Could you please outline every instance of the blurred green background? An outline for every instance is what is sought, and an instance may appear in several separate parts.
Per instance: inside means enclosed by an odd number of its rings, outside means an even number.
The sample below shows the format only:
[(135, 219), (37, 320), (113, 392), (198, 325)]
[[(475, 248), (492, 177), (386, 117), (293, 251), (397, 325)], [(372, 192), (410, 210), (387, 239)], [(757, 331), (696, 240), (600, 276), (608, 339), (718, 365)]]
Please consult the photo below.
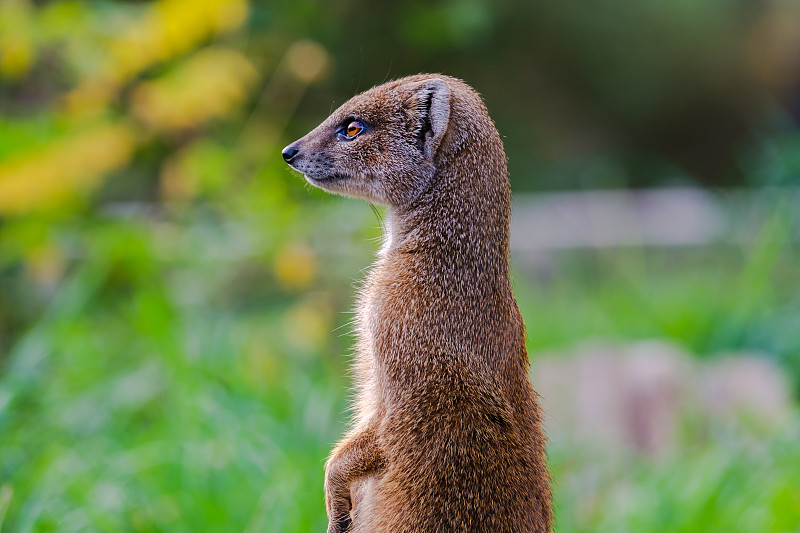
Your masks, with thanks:
[[(559, 532), (798, 532), (800, 522), (800, 253), (798, 224), (800, 157), (800, 4), (790, 0), (672, 0), (360, 2), (353, 0), (270, 2), (235, 0), (86, 1), (1, 0), (0, 16), (0, 531), (322, 532), (326, 526), (322, 487), (324, 458), (345, 429), (354, 287), (378, 246), (381, 222), (362, 201), (330, 197), (307, 186), (279, 158), (280, 149), (312, 128), (352, 94), (394, 77), (430, 70), (461, 77), (481, 92), (506, 144), (515, 198), (514, 276), (536, 378), (538, 361), (577, 360), (587, 340), (624, 347), (653, 338), (688, 355), (697, 369), (745, 351), (783, 376), (788, 396), (774, 425), (737, 415), (733, 424), (703, 414), (703, 394), (680, 411), (672, 447), (603, 449), (592, 438), (562, 439), (553, 420), (550, 449)], [(591, 203), (593, 190), (609, 191), (637, 206), (640, 191), (681, 190), (704, 198), (720, 221), (704, 239), (675, 242), (612, 242), (525, 247), (528, 234), (558, 235), (557, 226), (524, 223), (532, 199), (548, 204), (568, 197)], [(686, 220), (666, 216), (667, 229)]]

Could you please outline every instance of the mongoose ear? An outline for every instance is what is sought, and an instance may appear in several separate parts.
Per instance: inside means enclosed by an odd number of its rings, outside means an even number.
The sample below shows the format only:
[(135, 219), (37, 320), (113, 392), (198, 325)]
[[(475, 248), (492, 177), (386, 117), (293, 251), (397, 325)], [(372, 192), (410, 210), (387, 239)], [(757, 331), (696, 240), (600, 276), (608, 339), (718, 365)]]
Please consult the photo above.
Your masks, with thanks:
[(427, 159), (432, 159), (438, 148), (447, 129), (450, 112), (450, 89), (442, 79), (431, 79), (414, 84), (411, 88), (411, 94), (408, 101), (410, 111), (412, 115), (412, 130), (416, 137), (418, 147)]

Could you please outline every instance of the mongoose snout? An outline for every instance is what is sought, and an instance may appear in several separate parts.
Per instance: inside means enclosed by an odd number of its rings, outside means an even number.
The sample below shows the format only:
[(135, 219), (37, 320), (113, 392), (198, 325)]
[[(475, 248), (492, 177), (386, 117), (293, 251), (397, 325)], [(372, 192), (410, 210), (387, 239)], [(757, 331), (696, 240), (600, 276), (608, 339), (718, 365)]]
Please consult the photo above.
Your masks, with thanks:
[(502, 141), (479, 95), (463, 81), (441, 75), (422, 74), (389, 82), (357, 95), (336, 110), (315, 129), (283, 150), (284, 159), (313, 185), (334, 193), (358, 197), (389, 206), (385, 242), (361, 292), (357, 309), (355, 420), (346, 438), (336, 446), (325, 466), (325, 498), (330, 533), (416, 533), (445, 532), (548, 533), (552, 525), (550, 479), (545, 460), (545, 443), (536, 395), (529, 381), (524, 324), (512, 292), (509, 271), (510, 187)]
[(282, 156), (285, 161), (289, 163), (296, 157), (300, 150), (293, 144), (286, 147), (282, 151)]

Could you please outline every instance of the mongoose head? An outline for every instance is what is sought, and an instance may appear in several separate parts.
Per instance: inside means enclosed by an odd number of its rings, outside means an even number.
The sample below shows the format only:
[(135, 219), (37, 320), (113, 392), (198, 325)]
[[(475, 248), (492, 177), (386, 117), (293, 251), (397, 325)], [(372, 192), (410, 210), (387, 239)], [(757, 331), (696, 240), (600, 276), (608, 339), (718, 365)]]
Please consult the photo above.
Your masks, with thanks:
[(452, 78), (434, 75), (418, 75), (393, 81), (373, 88), (350, 99), (307, 135), (283, 149), (282, 156), (291, 167), (303, 173), (310, 184), (333, 193), (364, 198), (371, 202), (392, 206), (400, 206), (412, 202), (433, 178), (437, 165), (437, 157), (447, 130), (451, 112), (451, 84), (462, 83)]

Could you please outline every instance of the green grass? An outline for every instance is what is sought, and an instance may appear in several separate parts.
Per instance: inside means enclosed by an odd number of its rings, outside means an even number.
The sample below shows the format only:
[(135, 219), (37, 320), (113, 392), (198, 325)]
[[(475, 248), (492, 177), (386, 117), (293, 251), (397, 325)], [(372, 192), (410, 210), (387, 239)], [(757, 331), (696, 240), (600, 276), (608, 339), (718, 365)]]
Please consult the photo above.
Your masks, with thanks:
[(797, 446), (800, 428), (796, 425), (772, 441), (746, 443), (733, 440), (713, 439), (701, 446), (684, 449), (678, 455), (658, 460), (620, 456), (609, 461), (587, 454), (587, 450), (556, 450), (551, 455), (556, 494), (558, 530), (574, 532), (642, 532), (657, 531), (723, 533), (757, 531), (795, 533), (800, 527), (800, 495), (796, 481), (800, 475)]
[(196, 306), (180, 308), (165, 286), (141, 284), (135, 291), (109, 295), (107, 284), (114, 273), (109, 265), (85, 265), (63, 285), (44, 319), (18, 344), (2, 382), (0, 477), (11, 497), (4, 531), (204, 531), (305, 531), (324, 528), (321, 485), (323, 459), (339, 432), (342, 384), (331, 364), (285, 351), (275, 333), (275, 313), (238, 314)]
[(796, 273), (800, 263), (800, 250), (788, 247), (774, 259), (763, 284), (746, 272), (754, 257), (748, 250), (727, 247), (645, 250), (636, 249), (599, 252), (568, 252), (553, 257), (543, 273), (520, 258), (516, 263), (515, 289), (528, 329), (528, 348), (533, 353), (541, 349), (568, 348), (581, 339), (601, 339), (619, 341), (659, 338), (668, 339), (703, 357), (712, 357), (732, 351), (752, 351), (770, 357), (793, 377), (796, 391), (800, 392), (800, 280)]

